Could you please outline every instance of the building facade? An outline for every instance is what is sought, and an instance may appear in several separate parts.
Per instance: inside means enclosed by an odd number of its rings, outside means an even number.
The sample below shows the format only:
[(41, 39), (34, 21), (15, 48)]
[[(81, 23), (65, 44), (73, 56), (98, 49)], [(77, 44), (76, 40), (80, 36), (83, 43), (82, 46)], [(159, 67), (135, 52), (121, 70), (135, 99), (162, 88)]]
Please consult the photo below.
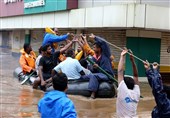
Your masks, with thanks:
[[(38, 49), (42, 42), (44, 33), (44, 27), (58, 27), (62, 34), (69, 32), (76, 33), (84, 32), (82, 33), (93, 33), (102, 37), (106, 39), (110, 42), (122, 48), (127, 47), (131, 49), (137, 56), (144, 60), (146, 59), (151, 62), (158, 61), (161, 65), (160, 72), (166, 72), (170, 73), (170, 6), (170, 0), (166, 0), (162, 1), (158, 0), (119, 0), (121, 1), (115, 0), (1, 0), (0, 5), (0, 46), (10, 47), (13, 52), (19, 52), (25, 42), (30, 42), (34, 50), (38, 50)], [(113, 55), (115, 56), (115, 60), (116, 66), (118, 62), (120, 54), (120, 50), (113, 47), (111, 47)], [(143, 64), (139, 61), (136, 60), (140, 76), (144, 76)], [(126, 71), (127, 74), (132, 74), (132, 69), (127, 56)]]

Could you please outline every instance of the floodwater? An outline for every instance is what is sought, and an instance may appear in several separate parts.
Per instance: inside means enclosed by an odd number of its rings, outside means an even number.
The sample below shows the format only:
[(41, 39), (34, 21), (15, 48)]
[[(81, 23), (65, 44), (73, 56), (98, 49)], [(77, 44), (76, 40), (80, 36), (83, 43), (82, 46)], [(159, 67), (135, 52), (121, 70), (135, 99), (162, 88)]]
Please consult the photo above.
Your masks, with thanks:
[[(0, 118), (26, 118), (24, 117), (31, 118), (37, 118), (41, 117), (37, 110), (37, 104), (39, 100), (43, 95), (44, 93), (38, 90), (34, 90), (29, 86), (23, 85), (22, 87), (18, 82), (18, 81), (13, 79), (12, 77), (12, 73), (15, 68), (19, 66), (18, 61), (19, 58), (11, 56), (11, 52), (9, 50), (0, 48)], [(79, 118), (110, 118), (115, 117), (116, 107), (116, 98), (110, 98), (104, 99), (98, 98), (94, 100), (89, 99), (85, 97), (69, 95), (69, 98), (71, 98), (75, 105), (78, 115)], [(140, 85), (142, 98), (140, 100), (137, 113), (139, 118), (149, 118), (152, 110), (155, 105), (154, 99), (151, 93), (151, 90), (147, 83), (141, 83)]]

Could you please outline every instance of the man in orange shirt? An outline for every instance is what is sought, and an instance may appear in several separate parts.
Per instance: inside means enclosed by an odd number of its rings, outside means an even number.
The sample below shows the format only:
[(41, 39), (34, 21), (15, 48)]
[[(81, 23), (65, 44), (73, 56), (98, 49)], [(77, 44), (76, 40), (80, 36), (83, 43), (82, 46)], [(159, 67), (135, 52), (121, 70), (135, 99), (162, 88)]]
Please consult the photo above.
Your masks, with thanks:
[[(32, 48), (30, 44), (25, 43), (23, 47), (24, 48), (20, 50), (21, 54), (19, 62), (22, 68), (24, 74), (28, 75), (34, 72), (34, 75), (36, 75), (35, 64), (36, 56), (34, 52), (33, 53)], [(30, 81), (33, 83), (33, 88), (35, 88), (37, 87), (34, 87), (34, 84), (38, 82), (36, 81), (39, 81), (39, 78), (31, 77), (30, 76)]]
[(30, 74), (32, 72), (30, 71), (35, 71), (35, 64), (36, 56), (34, 52), (32, 50), (32, 46), (31, 48), (30, 44), (26, 44), (26, 42), (23, 47), (24, 48), (20, 50), (21, 54), (22, 54), (19, 61), (20, 64), (25, 75), (26, 74)]

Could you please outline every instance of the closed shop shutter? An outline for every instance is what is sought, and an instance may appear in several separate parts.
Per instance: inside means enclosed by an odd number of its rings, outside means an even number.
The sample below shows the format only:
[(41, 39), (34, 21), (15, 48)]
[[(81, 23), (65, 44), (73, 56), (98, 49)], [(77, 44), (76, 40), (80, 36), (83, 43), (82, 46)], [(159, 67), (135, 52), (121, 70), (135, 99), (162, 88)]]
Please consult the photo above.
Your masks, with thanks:
[(162, 33), (161, 44), (161, 56), (160, 63), (163, 65), (170, 66), (170, 51), (168, 54), (168, 48), (170, 48), (170, 32), (164, 32)]
[[(160, 64), (161, 64), (160, 68), (160, 72), (163, 73), (165, 74), (162, 74), (163, 78), (166, 78), (166, 74), (164, 73), (170, 73), (170, 32), (162, 32), (161, 45), (161, 53)], [(167, 79), (169, 76), (170, 75), (167, 75)]]
[(44, 30), (39, 30), (41, 29), (37, 30), (39, 29), (35, 30), (31, 30), (30, 35), (31, 33), (31, 45), (34, 51), (38, 52), (39, 47), (42, 45), (43, 38), (44, 34)]

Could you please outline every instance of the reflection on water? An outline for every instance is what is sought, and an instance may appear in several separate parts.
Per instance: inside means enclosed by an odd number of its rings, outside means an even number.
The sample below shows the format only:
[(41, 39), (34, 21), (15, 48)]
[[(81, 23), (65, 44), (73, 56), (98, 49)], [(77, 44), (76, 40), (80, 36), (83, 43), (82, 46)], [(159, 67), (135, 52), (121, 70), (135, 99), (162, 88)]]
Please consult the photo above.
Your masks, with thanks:
[[(12, 58), (11, 56), (3, 53), (3, 57), (0, 53), (0, 106), (0, 118), (25, 118), (23, 117), (32, 118), (37, 118), (41, 117), (37, 110), (37, 104), (39, 100), (43, 95), (43, 92), (42, 92), (38, 90), (32, 90), (32, 88), (28, 86), (23, 86), (19, 85), (18, 81), (12, 79), (12, 73), (14, 69), (18, 66), (18, 59)], [(79, 118), (110, 118), (115, 117), (116, 108), (116, 98), (103, 99), (99, 99), (91, 100), (85, 97), (69, 95), (69, 96), (73, 101), (76, 107), (76, 108)], [(138, 116), (141, 118), (146, 118), (150, 117), (151, 111), (155, 105), (155, 103), (153, 97), (151, 93), (151, 90), (147, 83), (145, 84), (143, 83), (139, 86), (141, 86), (141, 93), (144, 98), (141, 98), (141, 99), (138, 106)]]
[[(70, 95), (69, 97), (72, 99), (75, 104), (77, 112), (78, 112), (79, 117), (84, 118), (109, 118), (116, 117), (116, 98), (103, 99), (99, 98), (95, 100), (92, 100), (84, 97), (78, 96), (74, 96)], [(151, 117), (150, 115), (152, 110), (155, 105), (155, 103), (151, 93), (151, 90), (147, 83), (142, 83), (141, 86), (141, 90), (142, 96), (145, 98), (141, 98), (138, 107), (138, 117), (141, 118), (146, 118)]]
[[(26, 117), (35, 118), (39, 118), (40, 116), (37, 110), (37, 104), (40, 98), (42, 97), (44, 93), (38, 90), (32, 90), (32, 88), (28, 86), (20, 86), (17, 81), (13, 80), (10, 78), (5, 78), (4, 76), (5, 81), (1, 80), (0, 82), (1, 86), (1, 95), (0, 102), (1, 106), (0, 115), (2, 117), (14, 117), (19, 118)], [(85, 97), (69, 95), (69, 96), (73, 101), (76, 107), (77, 112), (79, 117), (82, 118), (110, 118), (115, 117), (116, 108), (116, 98), (106, 98), (104, 99), (98, 98), (94, 100), (89, 99)], [(141, 99), (138, 106), (138, 116), (142, 118), (150, 117), (151, 111), (155, 104), (153, 97), (152, 98), (151, 90), (147, 83), (142, 83), (141, 86), (141, 90), (142, 96), (145, 98), (141, 98)], [(9, 80), (11, 81), (6, 81)]]

